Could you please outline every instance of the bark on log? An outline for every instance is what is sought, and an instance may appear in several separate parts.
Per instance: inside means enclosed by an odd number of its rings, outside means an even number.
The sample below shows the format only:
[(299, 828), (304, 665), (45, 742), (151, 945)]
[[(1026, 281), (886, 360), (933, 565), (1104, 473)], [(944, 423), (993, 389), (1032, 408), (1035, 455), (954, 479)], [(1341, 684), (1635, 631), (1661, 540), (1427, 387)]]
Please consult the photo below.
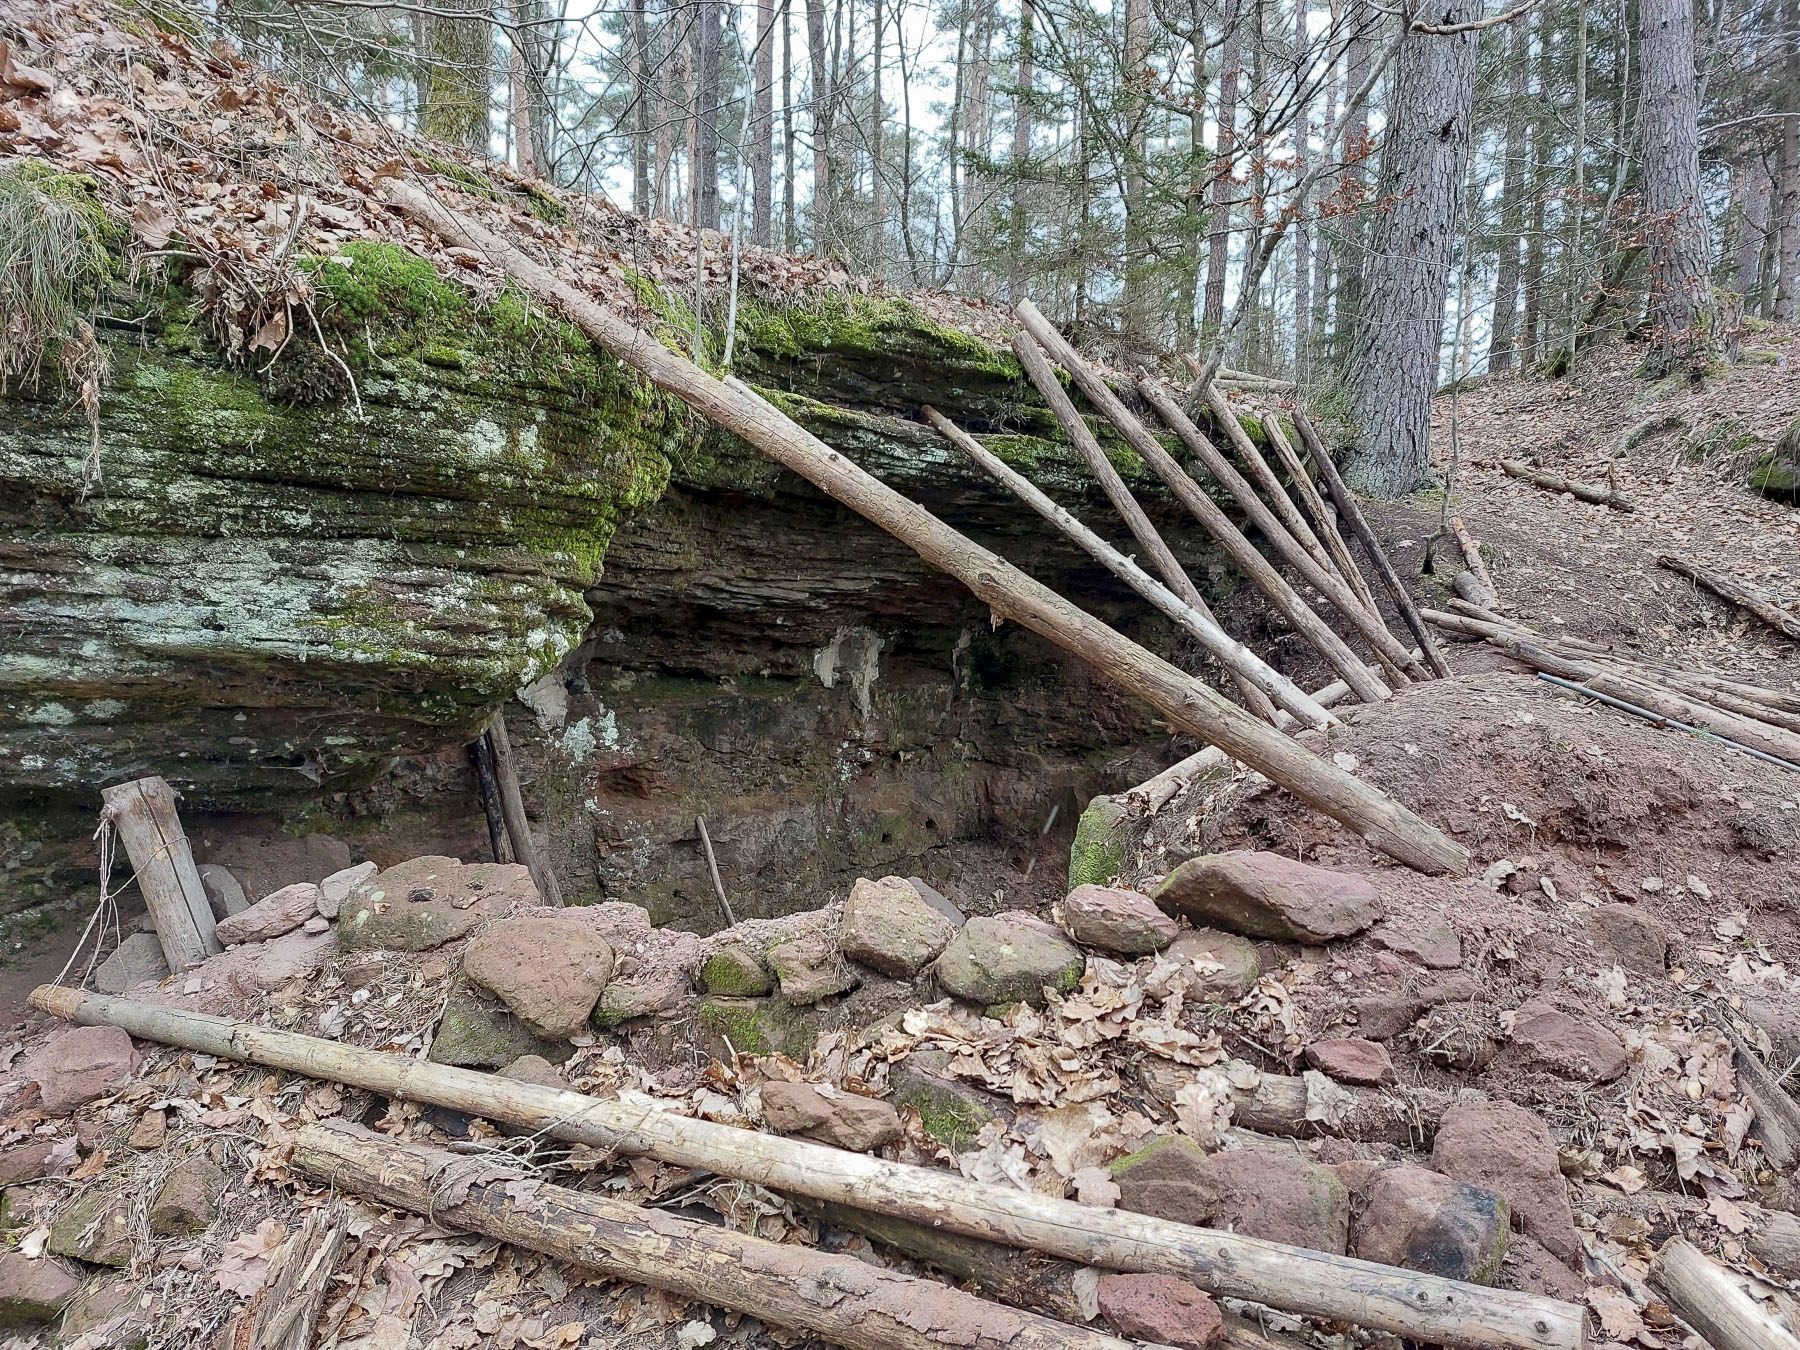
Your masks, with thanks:
[(767, 1241), (667, 1212), (549, 1183), (488, 1157), (472, 1157), (398, 1140), (341, 1122), (303, 1127), (293, 1138), (293, 1167), (316, 1181), (373, 1198), (379, 1202), (613, 1276), (751, 1315), (775, 1325), (811, 1333), (850, 1350), (1130, 1350), (1128, 1341), (985, 1301), (947, 1286), (800, 1246)]
[(1360, 659), (1250, 543), (1243, 534), (1118, 399), (1105, 382), (1027, 302), (1022, 302), (1018, 311), (1027, 328), (1075, 378), (1092, 404), (1116, 426), (1127, 442), (1162, 478), (1178, 501), (1198, 520), (1238, 567), (1365, 702), (1376, 702), (1390, 692), (1379, 681), (1370, 680)]
[(991, 476), (1190, 635), (1229, 670), (1252, 683), (1282, 708), (1309, 727), (1323, 729), (1337, 720), (1286, 677), (1270, 667), (1249, 648), (1229, 635), (1212, 619), (1184, 601), (1103, 540), (1024, 477), (928, 405), (921, 412), (941, 434)]
[(1324, 814), (1345, 824), (1373, 846), (1422, 871), (1462, 873), (1468, 856), (1459, 845), (1377, 789), (1310, 752), (1212, 690), (1085, 613), (826, 446), (744, 387), (719, 381), (546, 270), (494, 232), (444, 207), (428, 194), (398, 180), (387, 180), (387, 197), (410, 218), (452, 243), (476, 249), (513, 277), (525, 290), (567, 317), (598, 345), (918, 551), (923, 558), (965, 583), (1000, 618), (1011, 618), (1088, 662), (1164, 713), (1173, 724), (1225, 749)]
[(1719, 1014), (1708, 1007), (1709, 1018), (1732, 1045), (1739, 1086), (1755, 1113), (1755, 1128), (1763, 1143), (1764, 1154), (1779, 1172), (1788, 1173), (1800, 1162), (1800, 1108), (1775, 1075), (1757, 1057), (1748, 1045)]
[[(1216, 387), (1209, 385), (1204, 394), (1204, 400), (1255, 483), (1261, 488), (1265, 502), (1284, 525), (1289, 533), (1319, 566), (1330, 572), (1333, 565), (1323, 546), (1245, 429), (1230, 403)], [(1138, 382), (1141, 391), (1147, 383), (1154, 383), (1160, 392), (1161, 384), (1146, 374)]]
[(1315, 531), (1322, 540), (1337, 569), (1369, 611), (1379, 613), (1374, 596), (1325, 503), (1299, 455), (1281, 427), (1279, 411), (1263, 405), (1260, 410), (1265, 428), (1280, 460), (1292, 479), (1299, 494), (1303, 508), (1312, 516)]
[(1484, 587), (1474, 572), (1465, 568), (1456, 574), (1451, 583), (1458, 597), (1471, 604), (1485, 610), (1492, 610), (1499, 602), (1496, 595)]
[(1500, 466), (1507, 475), (1523, 480), (1534, 486), (1557, 493), (1568, 493), (1583, 501), (1602, 505), (1627, 513), (1635, 511), (1635, 505), (1622, 494), (1609, 487), (1579, 482), (1549, 470), (1535, 469), (1522, 461), (1502, 460)]
[(1796, 1337), (1769, 1314), (1722, 1268), (1681, 1237), (1672, 1238), (1655, 1257), (1649, 1279), (1667, 1294), (1673, 1306), (1717, 1350), (1800, 1350), (1800, 1337)]
[[(1028, 333), (1019, 332), (1011, 344), (1026, 373), (1132, 535), (1168, 588), (1204, 617), (1216, 623), (1216, 618), (1201, 593), (1123, 480), (1063, 388), (1047, 356)], [(1268, 695), (1253, 682), (1233, 670), (1232, 677), (1247, 707), (1263, 720), (1274, 722), (1276, 709)]]
[(226, 1350), (310, 1350), (316, 1325), (348, 1233), (347, 1223), (340, 1206), (310, 1214), (297, 1234), (288, 1240), (275, 1258), (270, 1278), (236, 1319), (226, 1335)]
[(1410, 594), (1397, 574), (1355, 498), (1342, 479), (1330, 454), (1307, 415), (1297, 407), (1293, 410), (1293, 421), (1342, 519), (1348, 521), (1352, 531), (1376, 567), (1379, 577), (1399, 611), (1408, 629), (1418, 642), (1426, 664), (1440, 678), (1447, 678), (1451, 672)]
[(477, 794), (482, 806), (494, 862), (505, 865), (514, 861), (509, 842), (503, 802), (496, 770), (492, 742), (485, 729), (470, 746), (471, 761), (476, 773)]
[(1465, 528), (1460, 516), (1450, 516), (1448, 523), (1449, 528), (1459, 547), (1468, 569), (1473, 575), (1476, 582), (1492, 599), (1487, 608), (1496, 608), (1499, 603), (1498, 589), (1481, 555), (1478, 547)]
[(561, 908), (564, 902), (556, 876), (538, 849), (530, 830), (502, 709), (495, 712), (487, 731), (494, 754), (496, 776), (500, 789), (503, 812), (514, 857), (526, 866), (544, 904)]
[(1147, 376), (1139, 382), (1138, 389), (1174, 433), (1226, 489), (1281, 556), (1343, 615), (1402, 684), (1410, 667), (1422, 678), (1426, 673), (1385, 626), (1378, 613), (1365, 609), (1346, 582), (1327, 566), (1322, 566), (1259, 497), (1256, 491), (1156, 381)]
[(1686, 577), (1717, 596), (1743, 609), (1788, 638), (1800, 643), (1800, 616), (1779, 607), (1750, 587), (1731, 578), (1671, 555), (1658, 556), (1659, 565)]
[(156, 924), (156, 934), (171, 972), (179, 973), (224, 950), (215, 933), (215, 920), (175, 808), (175, 792), (161, 776), (153, 776), (102, 789), (103, 819), (110, 820), (134, 868), (139, 889)]
[(1586, 1344), (1581, 1308), (1538, 1296), (1487, 1288), (1275, 1242), (1047, 1197), (933, 1170), (661, 1111), (653, 1099), (631, 1092), (608, 1100), (198, 1013), (44, 985), (30, 997), (35, 1008), (83, 1025), (115, 1025), (140, 1038), (359, 1087), (395, 1099), (430, 1103), (606, 1150), (649, 1155), (678, 1166), (714, 1171), (774, 1189), (886, 1212), (923, 1224), (1106, 1268), (1177, 1275), (1210, 1292), (1440, 1344), (1513, 1350), (1578, 1350)]

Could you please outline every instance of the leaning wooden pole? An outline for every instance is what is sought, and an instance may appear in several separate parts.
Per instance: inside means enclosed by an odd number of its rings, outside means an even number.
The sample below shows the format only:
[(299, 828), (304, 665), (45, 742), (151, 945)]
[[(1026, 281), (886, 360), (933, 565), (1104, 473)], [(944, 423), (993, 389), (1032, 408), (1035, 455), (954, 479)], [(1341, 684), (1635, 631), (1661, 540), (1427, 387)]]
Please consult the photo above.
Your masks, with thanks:
[[(1467, 851), (1386, 794), (1296, 743), (1197, 680), (1108, 627), (869, 474), (746, 389), (716, 379), (540, 266), (508, 241), (401, 180), (387, 180), (387, 197), (409, 217), (450, 242), (482, 252), (531, 294), (560, 311), (601, 347), (914, 549), (926, 560), (964, 583), (1000, 619), (1011, 618), (1099, 669), (1162, 712), (1173, 724), (1225, 750), (1391, 856), (1425, 872), (1460, 873), (1467, 867)], [(1351, 657), (1355, 680), (1366, 681), (1366, 671)]]
[(588, 1191), (553, 1185), (491, 1156), (475, 1158), (375, 1134), (359, 1126), (338, 1122), (303, 1127), (293, 1136), (293, 1167), (312, 1180), (430, 1218), (433, 1222), (504, 1241), (619, 1279), (644, 1284), (816, 1336), (850, 1350), (1047, 1350), (1130, 1350), (1130, 1343), (1104, 1333), (989, 1302), (945, 1285), (792, 1244), (782, 1244)]
[(1788, 638), (1800, 643), (1800, 614), (1794, 614), (1777, 606), (1751, 588), (1731, 578), (1673, 555), (1664, 554), (1657, 557), (1659, 565), (1689, 579), (1719, 597), (1743, 609)]
[(1489, 1288), (1223, 1231), (1193, 1227), (1127, 1211), (1105, 1210), (939, 1171), (662, 1111), (653, 1099), (631, 1091), (605, 1099), (204, 1014), (53, 986), (41, 986), (30, 996), (33, 1007), (81, 1025), (116, 1025), (138, 1038), (362, 1088), (389, 1098), (433, 1104), (573, 1142), (705, 1170), (820, 1200), (879, 1210), (916, 1222), (1108, 1269), (1177, 1275), (1210, 1292), (1438, 1344), (1511, 1350), (1577, 1350), (1585, 1344), (1582, 1309), (1553, 1299)]
[(1216, 621), (1192, 607), (1083, 524), (1040, 489), (928, 405), (921, 412), (942, 435), (1003, 486), (1189, 634), (1231, 671), (1250, 681), (1295, 718), (1312, 728), (1323, 729), (1337, 720), (1296, 685), (1223, 630)]
[(176, 792), (161, 776), (151, 776), (102, 789), (103, 820), (110, 823), (125, 847), (170, 970), (179, 973), (224, 950), (215, 933), (215, 920), (175, 807)]
[(538, 848), (531, 833), (502, 708), (493, 715), (486, 732), (492, 751), (504, 819), (514, 857), (526, 866), (543, 902), (549, 906), (562, 907), (564, 903), (557, 878)]
[[(1334, 566), (1324, 547), (1244, 427), (1236, 412), (1216, 385), (1209, 385), (1205, 391), (1205, 403), (1252, 478), (1261, 489), (1267, 503), (1295, 540), (1319, 566), (1328, 570)], [(1140, 388), (1153, 377), (1145, 376), (1139, 379)]]
[(1314, 519), (1316, 529), (1338, 570), (1367, 609), (1379, 612), (1374, 596), (1299, 454), (1283, 430), (1279, 411), (1267, 406), (1261, 406), (1263, 425), (1280, 460), (1292, 479), (1306, 512)]
[[(1012, 347), (1026, 373), (1112, 505), (1169, 589), (1209, 621), (1218, 622), (1201, 593), (1123, 480), (1061, 384), (1048, 357), (1029, 334), (1021, 331), (1013, 339)], [(1234, 671), (1232, 675), (1246, 706), (1266, 721), (1274, 721), (1275, 708), (1267, 695), (1257, 685)]]
[(1409, 592), (1395, 571), (1379, 540), (1338, 471), (1336, 465), (1308, 416), (1296, 406), (1292, 414), (1295, 427), (1314, 462), (1341, 517), (1346, 520), (1377, 568), (1377, 573), (1410, 631), (1418, 642), (1426, 663), (1439, 678), (1449, 677), (1451, 672)]

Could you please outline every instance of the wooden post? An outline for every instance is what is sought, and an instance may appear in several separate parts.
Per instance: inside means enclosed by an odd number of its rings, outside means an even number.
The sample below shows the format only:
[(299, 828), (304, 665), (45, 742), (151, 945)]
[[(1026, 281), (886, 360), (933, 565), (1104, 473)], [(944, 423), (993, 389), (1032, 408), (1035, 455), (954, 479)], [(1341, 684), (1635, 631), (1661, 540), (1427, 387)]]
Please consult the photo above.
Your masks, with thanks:
[(1673, 1306), (1717, 1350), (1800, 1350), (1800, 1340), (1769, 1314), (1726, 1272), (1683, 1238), (1672, 1238), (1655, 1257), (1649, 1279), (1668, 1295)]
[(500, 787), (502, 809), (514, 858), (526, 866), (544, 904), (561, 908), (564, 903), (557, 878), (538, 849), (531, 833), (502, 709), (497, 708), (486, 732), (492, 746), (496, 778)]
[(1800, 642), (1800, 616), (1779, 607), (1746, 585), (1675, 556), (1665, 554), (1658, 557), (1659, 565), (1686, 577), (1721, 598), (1742, 608), (1788, 638)]
[(514, 861), (508, 841), (502, 794), (499, 785), (492, 742), (485, 729), (470, 746), (470, 759), (476, 775), (477, 795), (482, 807), (494, 863), (506, 864)]
[(1427, 1342), (1503, 1350), (1580, 1350), (1585, 1345), (1582, 1308), (1537, 1296), (1490, 1288), (1219, 1230), (1199, 1228), (1126, 1211), (1101, 1209), (930, 1169), (662, 1111), (653, 1099), (631, 1091), (605, 1099), (180, 1009), (42, 985), (30, 995), (33, 1007), (82, 1025), (115, 1025), (140, 1038), (362, 1088), (389, 1098), (435, 1104), (562, 1139), (720, 1173), (774, 1189), (883, 1212), (983, 1239), (1111, 1269), (1177, 1275), (1208, 1291)]
[(1080, 522), (1024, 477), (928, 405), (921, 411), (935, 428), (983, 469), (1145, 599), (1178, 624), (1231, 671), (1242, 675), (1292, 714), (1289, 723), (1296, 719), (1321, 730), (1337, 720), (1283, 675), (1269, 667), (1246, 646), (1230, 637), (1216, 622), (1192, 608)]
[[(1195, 584), (1122, 479), (1063, 388), (1047, 356), (1030, 335), (1022, 331), (1013, 338), (1012, 347), (1026, 373), (1132, 535), (1170, 591), (1207, 620), (1216, 624), (1216, 618)], [(1246, 676), (1233, 669), (1232, 676), (1246, 706), (1266, 721), (1275, 722), (1275, 708), (1268, 695)]]
[(1409, 630), (1418, 642), (1426, 663), (1439, 678), (1449, 677), (1451, 672), (1404, 584), (1398, 576), (1358, 503), (1343, 481), (1329, 453), (1306, 414), (1297, 406), (1293, 411), (1294, 424), (1317, 467), (1335, 505), (1376, 566), (1378, 574)]
[(153, 776), (102, 789), (103, 819), (110, 820), (128, 854), (171, 972), (179, 973), (224, 950), (215, 933), (215, 920), (175, 808), (175, 792), (161, 776)]
[[(1095, 619), (952, 528), (808, 433), (748, 389), (718, 380), (550, 273), (493, 231), (446, 208), (428, 194), (400, 180), (386, 180), (387, 197), (409, 217), (452, 243), (480, 250), (534, 296), (564, 314), (597, 344), (905, 543), (934, 565), (963, 582), (1000, 619), (1011, 618), (1089, 663), (1161, 711), (1174, 725), (1224, 749), (1384, 852), (1422, 871), (1461, 873), (1467, 866), (1467, 851), (1378, 789), (1310, 752), (1212, 690)], [(1351, 658), (1357, 680), (1367, 681), (1362, 665)]]
[(588, 1191), (553, 1185), (494, 1158), (470, 1157), (383, 1136), (345, 1122), (305, 1126), (293, 1136), (293, 1166), (317, 1182), (353, 1191), (382, 1203), (621, 1279), (644, 1284), (820, 1337), (850, 1350), (942, 1350), (953, 1345), (973, 1350), (1132, 1350), (1128, 1341), (993, 1303), (943, 1285), (795, 1244), (781, 1244)]

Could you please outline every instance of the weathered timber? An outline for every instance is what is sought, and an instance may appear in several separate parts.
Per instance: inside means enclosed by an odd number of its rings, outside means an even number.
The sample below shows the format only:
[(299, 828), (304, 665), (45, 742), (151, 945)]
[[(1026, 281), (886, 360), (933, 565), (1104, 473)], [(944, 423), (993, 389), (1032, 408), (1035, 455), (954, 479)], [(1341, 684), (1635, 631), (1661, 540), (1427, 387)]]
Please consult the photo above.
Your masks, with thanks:
[(1770, 1071), (1722, 1016), (1709, 1007), (1708, 1017), (1731, 1044), (1740, 1088), (1755, 1113), (1755, 1128), (1762, 1141), (1765, 1155), (1778, 1171), (1788, 1174), (1800, 1163), (1800, 1107), (1789, 1094), (1776, 1074)]
[(496, 711), (486, 731), (493, 753), (495, 772), (500, 791), (503, 814), (514, 857), (526, 866), (544, 904), (556, 907), (563, 907), (563, 898), (558, 880), (537, 846), (531, 832), (505, 722), (504, 709)]
[(215, 920), (176, 811), (174, 789), (158, 775), (102, 789), (103, 819), (108, 820), (126, 849), (170, 971), (181, 972), (224, 950), (215, 933)]
[[(1216, 618), (1195, 584), (1131, 492), (1063, 388), (1047, 356), (1028, 332), (1019, 332), (1011, 345), (1026, 373), (1132, 535), (1168, 588), (1206, 619), (1216, 623)], [(1233, 670), (1232, 677), (1247, 707), (1266, 721), (1274, 721), (1275, 708), (1268, 695), (1246, 677)]]
[(355, 1192), (394, 1207), (607, 1274), (762, 1319), (855, 1350), (1126, 1350), (1130, 1344), (1109, 1335), (989, 1302), (943, 1285), (794, 1244), (775, 1243), (660, 1210), (549, 1183), (491, 1158), (470, 1157), (383, 1136), (344, 1122), (304, 1127), (293, 1136), (293, 1167), (316, 1181)]
[(514, 861), (508, 838), (503, 803), (496, 770), (492, 743), (485, 729), (470, 746), (470, 757), (476, 772), (477, 794), (482, 807), (494, 862), (504, 864)]
[(1499, 605), (1499, 592), (1474, 540), (1468, 533), (1460, 517), (1452, 515), (1448, 521), (1448, 527), (1461, 552), (1467, 568), (1482, 591), (1490, 598), (1486, 606), (1493, 609)]
[(1626, 513), (1635, 511), (1635, 505), (1622, 494), (1607, 486), (1580, 482), (1549, 470), (1537, 469), (1522, 461), (1502, 460), (1499, 465), (1507, 475), (1525, 481), (1538, 488), (1557, 493), (1568, 493), (1580, 500), (1605, 506)]
[(140, 1038), (358, 1087), (395, 1099), (430, 1103), (600, 1149), (648, 1156), (823, 1200), (873, 1209), (983, 1239), (1111, 1269), (1173, 1274), (1213, 1293), (1446, 1345), (1515, 1350), (1578, 1350), (1586, 1344), (1582, 1309), (1559, 1301), (1470, 1284), (1292, 1246), (969, 1180), (958, 1175), (660, 1111), (652, 1099), (631, 1091), (607, 1100), (204, 1014), (52, 986), (40, 986), (30, 997), (34, 1008), (82, 1025), (115, 1025)]
[(1250, 543), (1243, 534), (1118, 399), (1106, 383), (1028, 302), (1021, 302), (1018, 312), (1027, 329), (1074, 377), (1090, 401), (1118, 429), (1127, 442), (1166, 483), (1171, 492), (1206, 529), (1234, 563), (1351, 687), (1361, 702), (1376, 702), (1388, 695), (1386, 686), (1369, 677), (1360, 659)]
[(1800, 1337), (1796, 1337), (1767, 1312), (1726, 1271), (1683, 1238), (1674, 1237), (1658, 1252), (1650, 1271), (1651, 1282), (1667, 1294), (1674, 1308), (1717, 1350), (1800, 1350)]
[(270, 1278), (228, 1328), (222, 1350), (310, 1350), (320, 1314), (348, 1234), (348, 1222), (340, 1206), (311, 1213), (298, 1232), (285, 1243), (272, 1260)]
[(1658, 557), (1658, 564), (1687, 578), (1719, 597), (1743, 609), (1788, 638), (1800, 643), (1800, 616), (1779, 607), (1750, 587), (1727, 576), (1672, 555), (1665, 554)]
[(1315, 531), (1323, 542), (1337, 569), (1369, 611), (1379, 612), (1373, 594), (1355, 561), (1333, 517), (1301, 458), (1282, 428), (1279, 410), (1265, 406), (1260, 409), (1263, 426), (1276, 453), (1294, 484), (1303, 508), (1312, 518)]
[[(1281, 521), (1293, 538), (1321, 568), (1330, 571), (1334, 566), (1324, 547), (1246, 430), (1230, 402), (1216, 385), (1209, 385), (1204, 392), (1204, 402), (1254, 481), (1261, 489), (1266, 504)], [(1154, 384), (1161, 392), (1161, 382), (1146, 374), (1137, 381), (1141, 392), (1146, 383)], [(1173, 397), (1164, 392), (1163, 396), (1173, 402)]]
[[(1101, 623), (832, 450), (744, 387), (718, 380), (550, 273), (506, 240), (401, 180), (386, 180), (388, 198), (409, 217), (452, 243), (477, 249), (514, 278), (526, 291), (565, 315), (597, 344), (894, 536), (970, 588), (999, 619), (1010, 618), (1088, 662), (1165, 714), (1173, 724), (1225, 749), (1319, 811), (1343, 823), (1377, 848), (1422, 871), (1460, 873), (1467, 865), (1466, 850), (1384, 793), (1310, 752), (1198, 681)], [(1361, 664), (1350, 658), (1358, 681), (1365, 678)]]
[(1195, 609), (1106, 542), (1037, 487), (928, 405), (921, 410), (927, 421), (976, 464), (1193, 637), (1228, 670), (1251, 682), (1290, 714), (1311, 728), (1325, 728), (1337, 720), (1283, 675), (1266, 664), (1249, 648), (1229, 635), (1211, 617)]
[(1418, 642), (1426, 663), (1439, 678), (1448, 677), (1451, 672), (1405, 585), (1397, 574), (1355, 497), (1349, 490), (1311, 420), (1299, 407), (1293, 409), (1293, 421), (1341, 517), (1349, 522), (1352, 531), (1376, 567), (1377, 572), (1408, 628)]

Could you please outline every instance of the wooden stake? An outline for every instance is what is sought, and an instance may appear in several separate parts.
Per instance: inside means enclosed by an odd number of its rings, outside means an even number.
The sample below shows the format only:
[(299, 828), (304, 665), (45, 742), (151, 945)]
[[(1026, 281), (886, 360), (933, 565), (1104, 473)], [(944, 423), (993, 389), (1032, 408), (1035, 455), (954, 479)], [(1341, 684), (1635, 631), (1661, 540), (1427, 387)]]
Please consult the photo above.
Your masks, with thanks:
[[(1326, 815), (1345, 824), (1373, 846), (1422, 871), (1462, 873), (1468, 856), (1461, 846), (1371, 785), (1307, 750), (1195, 679), (1104, 625), (876, 479), (744, 388), (719, 381), (545, 270), (508, 241), (400, 180), (386, 180), (387, 197), (409, 217), (452, 243), (481, 251), (535, 297), (562, 313), (600, 346), (899, 539), (971, 589), (999, 619), (1012, 619), (1090, 663), (1162, 712), (1174, 725), (1224, 749)], [(1357, 680), (1367, 681), (1363, 667), (1351, 657)]]
[(495, 758), (491, 739), (485, 729), (470, 746), (470, 758), (476, 774), (477, 794), (482, 807), (494, 862), (505, 865), (514, 861), (507, 837), (507, 830), (502, 796), (495, 767)]
[(1735, 580), (1672, 555), (1658, 556), (1658, 564), (1691, 580), (1717, 596), (1743, 609), (1788, 638), (1800, 642), (1800, 616), (1779, 607), (1751, 588)]
[(727, 894), (723, 886), (712, 845), (704, 817), (696, 817), (696, 824), (699, 837), (702, 844), (711, 879), (725, 918), (727, 927), (735, 926), (736, 921)]
[(109, 820), (125, 846), (170, 971), (179, 973), (224, 950), (215, 933), (215, 920), (175, 808), (175, 792), (161, 776), (152, 776), (102, 789), (103, 819)]
[(1418, 642), (1426, 663), (1439, 678), (1447, 678), (1451, 672), (1410, 594), (1397, 574), (1355, 498), (1343, 481), (1331, 456), (1306, 414), (1296, 406), (1292, 414), (1295, 427), (1314, 462), (1341, 517), (1349, 522), (1352, 531), (1376, 566), (1378, 574), (1409, 630)]
[(1636, 509), (1634, 504), (1622, 494), (1609, 487), (1579, 482), (1549, 470), (1535, 469), (1522, 461), (1502, 460), (1499, 465), (1508, 476), (1524, 480), (1534, 486), (1556, 493), (1568, 493), (1581, 500), (1594, 504), (1600, 504), (1628, 514)]
[(293, 1137), (293, 1167), (316, 1181), (373, 1198), (379, 1202), (593, 1270), (809, 1333), (853, 1350), (1131, 1350), (1130, 1344), (1112, 1336), (992, 1303), (935, 1282), (882, 1269), (804, 1246), (775, 1243), (661, 1210), (544, 1182), (502, 1160), (503, 1155), (469, 1156), (393, 1139), (344, 1122), (303, 1127)]
[(1218, 1230), (1193, 1227), (1126, 1211), (1103, 1209), (800, 1140), (763, 1134), (661, 1110), (654, 1099), (629, 1091), (608, 1100), (180, 1009), (42, 985), (30, 995), (33, 1007), (82, 1025), (115, 1025), (140, 1038), (362, 1088), (389, 1098), (435, 1104), (554, 1137), (721, 1174), (822, 1200), (877, 1210), (935, 1227), (1108, 1269), (1174, 1274), (1210, 1292), (1428, 1342), (1503, 1350), (1578, 1350), (1585, 1345), (1582, 1309), (1556, 1300), (1475, 1285)]
[(1167, 425), (1237, 501), (1249, 519), (1305, 581), (1326, 597), (1363, 637), (1382, 664), (1391, 671), (1397, 683), (1405, 684), (1409, 667), (1423, 678), (1427, 672), (1389, 632), (1378, 613), (1364, 607), (1345, 582), (1327, 565), (1322, 566), (1267, 507), (1255, 490), (1157, 382), (1145, 376), (1137, 387)]
[(544, 904), (561, 908), (564, 903), (557, 878), (538, 849), (531, 833), (505, 723), (504, 710), (497, 708), (486, 732), (492, 746), (496, 775), (500, 789), (503, 813), (514, 857), (526, 866)]
[(1322, 729), (1337, 722), (1323, 707), (1263, 661), (1245, 645), (1230, 637), (1216, 622), (1183, 601), (1089, 529), (1029, 481), (928, 405), (921, 411), (935, 428), (983, 469), (1145, 599), (1179, 625), (1230, 670), (1252, 683), (1290, 713), (1289, 725), (1296, 719), (1310, 727)]
[(1016, 311), (1029, 332), (1072, 374), (1092, 404), (1115, 425), (1130, 446), (1158, 473), (1175, 497), (1198, 520), (1243, 573), (1350, 686), (1361, 702), (1375, 702), (1389, 695), (1386, 686), (1370, 677), (1361, 661), (1245, 537), (1239, 529), (1129, 411), (1100, 376), (1028, 302), (1021, 302)]
[(1374, 596), (1300, 456), (1281, 427), (1279, 411), (1263, 405), (1260, 410), (1270, 440), (1301, 497), (1301, 504), (1313, 518), (1316, 531), (1321, 538), (1337, 569), (1369, 612), (1380, 613)]
[(1668, 1295), (1673, 1305), (1716, 1350), (1800, 1350), (1800, 1340), (1769, 1314), (1724, 1270), (1684, 1239), (1676, 1236), (1663, 1247), (1653, 1262), (1649, 1278)]
[[(1022, 331), (1014, 336), (1012, 347), (1021, 365), (1129, 530), (1171, 592), (1216, 626), (1216, 618), (1199, 590), (1123, 480), (1067, 394), (1045, 354), (1030, 334)], [(1230, 672), (1246, 706), (1264, 720), (1274, 722), (1276, 710), (1270, 698), (1256, 683), (1234, 669)]]

